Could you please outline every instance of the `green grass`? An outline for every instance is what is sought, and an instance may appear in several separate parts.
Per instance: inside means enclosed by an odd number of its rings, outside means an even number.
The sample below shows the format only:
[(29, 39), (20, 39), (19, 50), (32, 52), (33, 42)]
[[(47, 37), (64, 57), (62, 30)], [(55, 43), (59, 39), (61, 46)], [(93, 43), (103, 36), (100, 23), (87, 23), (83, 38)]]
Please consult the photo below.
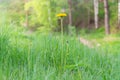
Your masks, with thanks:
[[(119, 40), (110, 42), (106, 42), (100, 38), (103, 38), (108, 39), (102, 34), (104, 33), (96, 34), (98, 32), (95, 32), (92, 34), (83, 37), (90, 39), (96, 38), (99, 42), (103, 43), (101, 47), (91, 49), (85, 46), (79, 42), (79, 40), (73, 37), (64, 36), (63, 42), (62, 44), (61, 37), (58, 35), (54, 35), (50, 34), (46, 35), (42, 35), (41, 33), (35, 33), (31, 35), (26, 35), (23, 33), (27, 32), (21, 27), (16, 26), (16, 24), (12, 23), (11, 24), (7, 24), (6, 19), (3, 12), (1, 16), (0, 27), (0, 80), (119, 80), (120, 78), (119, 76), (120, 72), (120, 66), (119, 62), (120, 60), (120, 56), (119, 51), (120, 53), (119, 46)], [(99, 32), (103, 31), (102, 30), (101, 28)]]
[(111, 33), (110, 35), (105, 35), (103, 28), (99, 28), (98, 30), (95, 30), (89, 33), (90, 34), (85, 33), (84, 36), (82, 33), (80, 37), (82, 37), (93, 43), (93, 45), (95, 45), (100, 44), (99, 49), (104, 49), (105, 52), (107, 48), (107, 52), (110, 54), (119, 54), (119, 50), (120, 44), (119, 46), (120, 40), (120, 34), (118, 33), (113, 33), (115, 34)]
[[(120, 78), (119, 76), (120, 72), (120, 63), (119, 65), (120, 58), (119, 49), (116, 49), (117, 53), (113, 50), (115, 46), (107, 47), (109, 46), (104, 46), (100, 48), (96, 48), (90, 49), (87, 47), (83, 45), (77, 40), (75, 38), (67, 37), (65, 36), (63, 40), (65, 42), (62, 44), (60, 36), (46, 35), (34, 34), (30, 36), (27, 36), (22, 34), (23, 32), (19, 30), (19, 28), (16, 30), (13, 29), (14, 25), (4, 26), (1, 27), (0, 42), (1, 47), (0, 48), (0, 69), (0, 80), (119, 80)], [(119, 47), (120, 46), (116, 47), (119, 48)]]

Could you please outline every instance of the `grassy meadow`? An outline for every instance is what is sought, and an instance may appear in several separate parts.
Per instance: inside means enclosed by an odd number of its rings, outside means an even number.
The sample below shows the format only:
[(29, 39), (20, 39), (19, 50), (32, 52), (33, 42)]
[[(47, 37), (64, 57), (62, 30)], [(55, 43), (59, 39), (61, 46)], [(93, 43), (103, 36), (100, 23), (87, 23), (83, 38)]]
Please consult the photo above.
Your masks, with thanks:
[(0, 80), (120, 80), (120, 75), (119, 77), (120, 70), (120, 66), (119, 62), (120, 60), (120, 56), (119, 52), (120, 52), (119, 48), (119, 44), (117, 45), (112, 44), (107, 46), (106, 42), (106, 46), (91, 48), (89, 48), (81, 43), (80, 42), (78, 38), (74, 37), (65, 36), (62, 38), (58, 35), (56, 36), (52, 34), (48, 34), (46, 35), (38, 33), (34, 33), (30, 35), (25, 34), (25, 32), (21, 27), (15, 28), (15, 24), (11, 24), (7, 25), (2, 25), (0, 31)]
[[(79, 37), (73, 36), (75, 37), (68, 36), (54, 35), (53, 33), (49, 34), (44, 34), (37, 32), (30, 34), (28, 34), (24, 28), (20, 26), (17, 26), (16, 23), (9, 22), (7, 17), (4, 12), (2, 13), (1, 11), (0, 16), (1, 17), (0, 24), (0, 80), (120, 80), (120, 48), (120, 44), (119, 46), (120, 40), (120, 36), (116, 35), (111, 35), (107, 37), (102, 33), (100, 34), (92, 34), (85, 36), (86, 35), (77, 36)], [(95, 39), (102, 45), (100, 46), (95, 46), (94, 48), (90, 48), (82, 44), (79, 40), (81, 36), (86, 38), (89, 40)], [(111, 39), (112, 41), (105, 41), (109, 39), (110, 40)]]

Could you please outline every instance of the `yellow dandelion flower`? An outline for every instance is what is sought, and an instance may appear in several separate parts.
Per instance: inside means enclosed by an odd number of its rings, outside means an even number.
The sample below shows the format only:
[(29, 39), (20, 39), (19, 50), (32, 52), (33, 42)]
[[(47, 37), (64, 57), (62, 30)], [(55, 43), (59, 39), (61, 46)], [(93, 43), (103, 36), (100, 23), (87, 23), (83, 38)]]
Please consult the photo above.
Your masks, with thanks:
[(57, 14), (57, 17), (66, 17), (68, 15), (65, 13), (61, 13)]

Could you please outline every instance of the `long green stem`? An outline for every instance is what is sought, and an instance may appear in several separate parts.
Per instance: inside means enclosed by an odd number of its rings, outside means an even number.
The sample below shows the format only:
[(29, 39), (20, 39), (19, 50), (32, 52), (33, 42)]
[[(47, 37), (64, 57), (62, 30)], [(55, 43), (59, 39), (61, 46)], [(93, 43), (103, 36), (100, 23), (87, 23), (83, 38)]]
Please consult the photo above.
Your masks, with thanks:
[(62, 44), (61, 49), (62, 49), (61, 56), (61, 66), (63, 66), (64, 59), (63, 58), (63, 18), (61, 18), (61, 40)]

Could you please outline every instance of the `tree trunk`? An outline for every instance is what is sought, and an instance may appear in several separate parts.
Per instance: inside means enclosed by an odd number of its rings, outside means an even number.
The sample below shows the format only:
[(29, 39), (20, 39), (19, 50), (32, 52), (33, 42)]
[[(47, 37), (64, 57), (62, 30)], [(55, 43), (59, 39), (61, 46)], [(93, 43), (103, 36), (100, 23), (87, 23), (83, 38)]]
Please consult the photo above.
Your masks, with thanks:
[(88, 29), (90, 29), (90, 11), (88, 7)]
[(69, 11), (68, 16), (69, 21), (68, 25), (69, 23), (68, 30), (69, 35), (73, 35), (72, 32), (72, 1), (70, 0), (68, 0)]
[(95, 26), (96, 30), (98, 27), (98, 18), (99, 6), (98, 8), (99, 4), (99, 1), (98, 0), (94, 0), (94, 16), (95, 20), (94, 18)]
[[(29, 19), (28, 18), (29, 14), (29, 10), (25, 10), (25, 21), (26, 19), (25, 23), (25, 27), (28, 28), (29, 26)], [(25, 5), (28, 1), (29, 0), (25, 0)]]
[(120, 30), (120, 0), (118, 0), (118, 27)]
[[(48, 22), (49, 22), (49, 27), (52, 27), (52, 22), (51, 22), (51, 8), (49, 7), (49, 3), (47, 5), (48, 6)], [(51, 0), (50, 0), (51, 1)], [(51, 3), (51, 2), (50, 3)]]
[(69, 10), (69, 15), (68, 13), (69, 21), (69, 26), (72, 26), (72, 1), (70, 0), (68, 0)]
[(105, 31), (107, 35), (110, 34), (110, 30), (109, 17), (109, 11), (108, 0), (104, 0), (104, 5), (105, 17)]

